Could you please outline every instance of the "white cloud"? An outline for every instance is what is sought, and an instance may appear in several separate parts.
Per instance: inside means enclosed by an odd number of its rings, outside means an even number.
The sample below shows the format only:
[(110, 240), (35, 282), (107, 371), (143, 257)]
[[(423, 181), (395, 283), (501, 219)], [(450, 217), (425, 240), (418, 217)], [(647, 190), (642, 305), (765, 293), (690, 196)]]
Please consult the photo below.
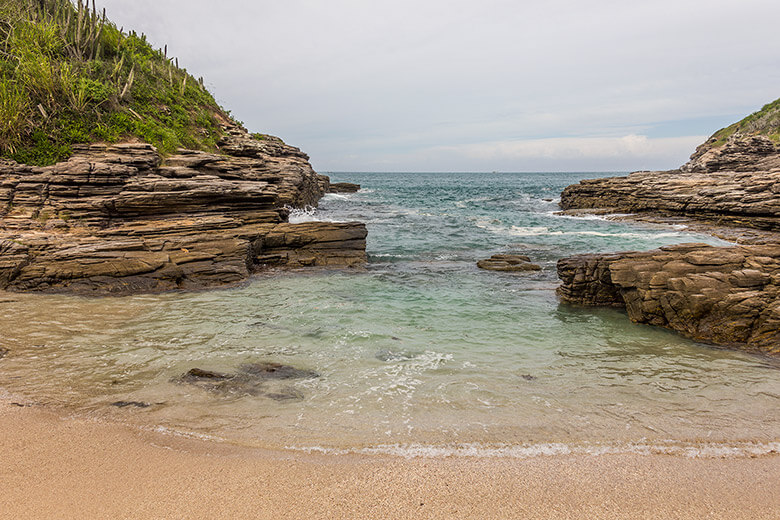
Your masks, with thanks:
[[(202, 75), (218, 99), (253, 130), (276, 134), (308, 152), (315, 166), (324, 169), (360, 169), (382, 164), (385, 169), (413, 169), (408, 161), (417, 156), (434, 170), (454, 167), (446, 154), (434, 154), (436, 147), (469, 148), (509, 160), (513, 154), (536, 154), (548, 169), (570, 167), (577, 156), (595, 167), (598, 157), (605, 157), (604, 167), (614, 166), (619, 158), (640, 157), (642, 167), (659, 168), (677, 164), (694, 150), (680, 154), (676, 147), (650, 138), (708, 134), (779, 96), (780, 66), (775, 52), (780, 45), (780, 3), (775, 0), (655, 0), (651, 2), (556, 0), (537, 2), (510, 0), (375, 0), (371, 2), (352, 0), (263, 2), (235, 0), (218, 5), (212, 0), (98, 0), (119, 24), (145, 32), (156, 46), (166, 45), (195, 76)], [(651, 133), (659, 122), (711, 119), (697, 127)], [(649, 142), (628, 138), (631, 134), (648, 135)], [(551, 137), (586, 141), (550, 141)]]
[(690, 136), (671, 138), (649, 138), (643, 135), (630, 134), (620, 137), (591, 137), (534, 139), (471, 144), (459, 147), (445, 147), (440, 149), (459, 154), (469, 159), (488, 160), (523, 159), (575, 159), (579, 158), (592, 159), (627, 158), (634, 159), (678, 155), (681, 151), (690, 153), (695, 146), (704, 140), (706, 136)]

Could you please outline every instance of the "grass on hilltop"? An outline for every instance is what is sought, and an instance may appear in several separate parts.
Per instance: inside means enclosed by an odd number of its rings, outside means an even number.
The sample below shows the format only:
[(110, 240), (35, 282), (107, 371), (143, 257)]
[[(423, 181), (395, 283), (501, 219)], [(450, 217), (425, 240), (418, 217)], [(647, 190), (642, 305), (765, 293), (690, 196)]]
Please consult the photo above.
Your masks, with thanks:
[(123, 32), (92, 6), (68, 0), (3, 0), (0, 4), (0, 155), (26, 164), (43, 165), (51, 164), (70, 156), (72, 144), (101, 141), (110, 142), (134, 138), (154, 144), (164, 155), (182, 147), (213, 151), (220, 134), (219, 119), (228, 117), (200, 81), (190, 75), (161, 49), (153, 49), (144, 35)]
[(746, 117), (740, 121), (720, 130), (713, 135), (710, 139), (715, 139), (713, 146), (715, 147), (723, 145), (729, 137), (738, 132), (744, 135), (764, 135), (776, 142), (780, 142), (780, 99), (767, 104), (760, 110)]

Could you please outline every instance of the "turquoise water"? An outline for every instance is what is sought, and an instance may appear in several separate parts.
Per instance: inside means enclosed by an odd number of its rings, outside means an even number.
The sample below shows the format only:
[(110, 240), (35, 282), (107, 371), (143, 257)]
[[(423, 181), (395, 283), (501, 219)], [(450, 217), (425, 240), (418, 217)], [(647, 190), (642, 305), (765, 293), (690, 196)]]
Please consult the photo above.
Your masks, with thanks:
[[(10, 395), (77, 413), (254, 446), (407, 454), (528, 455), (583, 450), (593, 452), (628, 450), (721, 455), (771, 452), (780, 446), (780, 365), (776, 361), (698, 344), (665, 330), (630, 323), (624, 313), (610, 309), (582, 309), (557, 303), (555, 261), (575, 253), (643, 249), (689, 241), (720, 243), (717, 239), (676, 229), (555, 215), (560, 189), (590, 174), (342, 174), (332, 174), (333, 180), (361, 183), (361, 193), (326, 195), (319, 208), (293, 212), (292, 220), (360, 220), (368, 224), (368, 266), (364, 270), (309, 271), (258, 276), (243, 287), (202, 292), (92, 299), (60, 295), (3, 295), (0, 302), (1, 345), (11, 351), (0, 363), (0, 386)], [(268, 383), (266, 394), (216, 393), (175, 381), (191, 367), (230, 372), (245, 362), (280, 362), (317, 372), (321, 377)], [(524, 252), (543, 267), (541, 272), (517, 274), (478, 270), (474, 262), (498, 252)], [(150, 402), (147, 408), (109, 406), (117, 400)], [(290, 399), (272, 400), (267, 393), (295, 396)]]

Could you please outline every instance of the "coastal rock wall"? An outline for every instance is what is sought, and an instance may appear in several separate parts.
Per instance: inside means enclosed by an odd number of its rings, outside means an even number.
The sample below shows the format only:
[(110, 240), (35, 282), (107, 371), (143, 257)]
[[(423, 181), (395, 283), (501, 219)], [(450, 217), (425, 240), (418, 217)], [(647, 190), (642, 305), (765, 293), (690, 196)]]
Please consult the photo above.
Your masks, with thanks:
[(724, 248), (698, 244), (682, 244), (644, 252), (581, 255), (559, 260), (558, 273), (563, 282), (557, 291), (562, 302), (587, 305), (625, 307), (632, 321), (669, 328), (695, 340), (776, 355), (780, 354), (780, 245), (737, 246)]
[(155, 148), (145, 143), (95, 144), (76, 147), (71, 159), (48, 167), (33, 167), (0, 160), (0, 289), (123, 293), (200, 287), (236, 283), (264, 267), (355, 266), (365, 262), (366, 227), (359, 223), (287, 223), (288, 207), (315, 205), (329, 188), (329, 179), (314, 172), (305, 153), (270, 136), (257, 139), (238, 127), (230, 126), (219, 144), (222, 155), (184, 149), (163, 160)]
[(603, 211), (632, 213), (651, 212), (680, 215), (713, 221), (721, 224), (780, 231), (780, 148), (764, 136), (745, 137), (735, 134), (723, 146), (715, 148), (705, 143), (681, 169), (663, 172), (636, 172), (626, 176), (582, 181), (578, 184), (569, 186), (562, 192), (560, 205), (564, 210), (581, 209), (599, 209)]

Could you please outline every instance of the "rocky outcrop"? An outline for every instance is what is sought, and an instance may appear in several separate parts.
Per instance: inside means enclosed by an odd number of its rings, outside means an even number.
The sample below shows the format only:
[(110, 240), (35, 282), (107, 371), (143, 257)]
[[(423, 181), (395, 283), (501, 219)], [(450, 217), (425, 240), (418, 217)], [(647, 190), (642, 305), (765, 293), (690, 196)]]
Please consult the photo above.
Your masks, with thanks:
[(715, 247), (702, 244), (684, 244), (643, 252), (581, 255), (559, 260), (558, 273), (563, 282), (557, 291), (560, 299), (567, 303), (601, 306), (625, 307), (632, 321), (670, 328), (694, 340), (780, 356), (780, 244), (728, 247)]
[(562, 192), (560, 205), (564, 210), (581, 209), (600, 209), (607, 212), (622, 213), (656, 212), (663, 214), (681, 215), (713, 221), (719, 224), (780, 231), (780, 148), (765, 136), (744, 136), (735, 133), (722, 146), (713, 147), (712, 139), (698, 148), (689, 162), (678, 170), (663, 172), (635, 172), (626, 177), (616, 177), (583, 181), (568, 187)]
[(303, 152), (267, 135), (259, 141), (240, 127), (229, 126), (219, 144), (221, 154), (184, 150), (163, 160), (155, 148), (145, 143), (99, 144), (77, 147), (70, 160), (47, 167), (33, 167), (0, 160), (0, 289), (45, 291), (118, 292), (158, 291), (235, 283), (266, 267), (352, 266), (364, 263), (366, 227), (359, 223), (312, 222), (294, 225), (287, 222), (288, 207), (315, 205), (328, 188), (328, 178), (315, 174)]
[(516, 254), (493, 254), (490, 258), (477, 261), (477, 266), (482, 269), (497, 271), (513, 272), (534, 271), (542, 270), (540, 266), (532, 263), (528, 256)]
[(736, 132), (723, 143), (718, 144), (718, 136), (713, 136), (698, 147), (687, 163), (679, 169), (683, 172), (712, 172), (721, 171), (744, 172), (767, 171), (780, 168), (780, 147), (770, 139), (762, 135), (746, 136)]
[(339, 183), (330, 183), (328, 191), (332, 193), (352, 193), (360, 191), (361, 185), (357, 184), (345, 182), (341, 182)]

